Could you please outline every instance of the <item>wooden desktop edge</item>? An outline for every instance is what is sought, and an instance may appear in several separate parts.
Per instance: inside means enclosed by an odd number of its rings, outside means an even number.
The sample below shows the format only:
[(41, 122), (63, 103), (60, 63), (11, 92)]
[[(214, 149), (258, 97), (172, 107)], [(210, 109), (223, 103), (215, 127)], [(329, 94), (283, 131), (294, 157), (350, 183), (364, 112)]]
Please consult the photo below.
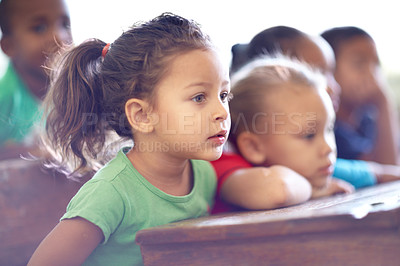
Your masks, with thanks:
[(310, 201), (296, 206), (268, 211), (256, 211), (229, 213), (186, 220), (142, 230), (137, 233), (136, 241), (140, 246), (164, 244), (221, 240), (258, 237), (264, 237), (338, 231), (376, 229), (398, 230), (400, 225), (400, 181), (383, 184), (372, 187), (362, 189), (350, 195), (339, 195)]

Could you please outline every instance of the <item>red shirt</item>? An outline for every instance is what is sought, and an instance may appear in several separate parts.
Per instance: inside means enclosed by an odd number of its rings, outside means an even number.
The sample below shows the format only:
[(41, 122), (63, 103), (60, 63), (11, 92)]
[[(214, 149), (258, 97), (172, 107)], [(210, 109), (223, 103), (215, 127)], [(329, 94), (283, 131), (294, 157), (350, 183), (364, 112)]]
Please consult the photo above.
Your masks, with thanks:
[(253, 166), (248, 162), (244, 158), (237, 154), (231, 153), (223, 153), (221, 157), (217, 160), (211, 162), (216, 172), (217, 178), (217, 188), (214, 207), (211, 213), (214, 214), (218, 213), (242, 210), (241, 208), (230, 204), (223, 201), (220, 197), (220, 192), (222, 185), (229, 177), (234, 171), (241, 169), (247, 168), (251, 168)]

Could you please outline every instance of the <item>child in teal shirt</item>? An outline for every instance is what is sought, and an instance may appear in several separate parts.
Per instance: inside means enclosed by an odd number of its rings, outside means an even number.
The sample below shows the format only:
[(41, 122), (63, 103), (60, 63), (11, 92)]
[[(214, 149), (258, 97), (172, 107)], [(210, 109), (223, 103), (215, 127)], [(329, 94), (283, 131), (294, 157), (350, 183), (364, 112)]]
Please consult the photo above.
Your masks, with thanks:
[(21, 145), (30, 146), (29, 138), (32, 134), (32, 126), (40, 119), (39, 106), (47, 90), (49, 77), (44, 67), (50, 55), (58, 51), (63, 44), (68, 44), (72, 42), (69, 13), (64, 0), (33, 0), (29, 1), (15, 0), (1, 0), (0, 5), (0, 27), (2, 32), (1, 41), (1, 48), (10, 61), (4, 76), (0, 78), (0, 146), (2, 153), (11, 152)]
[(11, 64), (10, 63), (4, 75), (0, 80), (0, 144), (5, 146), (8, 144), (23, 142), (25, 136), (29, 134), (32, 126), (38, 119), (38, 111), (39, 101), (28, 90), (18, 76)]

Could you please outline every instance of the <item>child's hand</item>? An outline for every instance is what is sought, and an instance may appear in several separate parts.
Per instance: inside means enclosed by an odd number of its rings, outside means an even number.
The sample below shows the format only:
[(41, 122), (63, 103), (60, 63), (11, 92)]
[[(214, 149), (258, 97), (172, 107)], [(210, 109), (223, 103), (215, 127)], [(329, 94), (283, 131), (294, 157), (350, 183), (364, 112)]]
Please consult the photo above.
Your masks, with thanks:
[(354, 192), (355, 190), (354, 186), (347, 182), (343, 180), (332, 178), (332, 180), (326, 186), (322, 188), (318, 188), (314, 187), (312, 189), (312, 194), (311, 198), (318, 198), (343, 193), (349, 194)]
[(372, 173), (376, 176), (378, 184), (379, 183), (384, 183), (389, 182), (396, 181), (400, 180), (400, 166), (398, 165), (381, 164), (374, 162), (371, 161), (367, 162)]
[(369, 103), (380, 106), (386, 102), (390, 96), (388, 94), (390, 90), (383, 74), (381, 70), (377, 69), (375, 73), (359, 78), (351, 83), (343, 89), (343, 96), (358, 106), (363, 105)]

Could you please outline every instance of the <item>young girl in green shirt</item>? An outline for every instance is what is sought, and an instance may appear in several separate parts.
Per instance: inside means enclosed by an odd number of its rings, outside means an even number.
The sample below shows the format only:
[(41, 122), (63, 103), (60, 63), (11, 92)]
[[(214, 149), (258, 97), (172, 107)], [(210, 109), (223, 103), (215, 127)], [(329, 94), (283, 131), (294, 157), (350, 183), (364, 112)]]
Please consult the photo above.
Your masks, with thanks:
[(167, 13), (125, 31), (111, 46), (97, 39), (88, 40), (65, 54), (53, 74), (52, 86), (44, 102), (47, 106), (46, 115), (47, 144), (60, 156), (59, 166), (74, 165), (72, 174), (80, 174), (93, 167), (103, 152), (111, 132), (115, 132), (121, 137), (133, 140), (133, 147), (125, 147), (87, 182), (71, 201), (61, 221), (39, 245), (28, 265), (134, 265), (143, 263), (139, 248), (135, 243), (135, 235), (138, 230), (184, 219), (206, 215), (213, 203), (216, 181), (215, 173), (209, 163), (201, 160), (214, 160), (220, 157), (230, 126), (228, 102), (230, 91), (228, 69), (222, 64), (215, 47), (195, 22)]

